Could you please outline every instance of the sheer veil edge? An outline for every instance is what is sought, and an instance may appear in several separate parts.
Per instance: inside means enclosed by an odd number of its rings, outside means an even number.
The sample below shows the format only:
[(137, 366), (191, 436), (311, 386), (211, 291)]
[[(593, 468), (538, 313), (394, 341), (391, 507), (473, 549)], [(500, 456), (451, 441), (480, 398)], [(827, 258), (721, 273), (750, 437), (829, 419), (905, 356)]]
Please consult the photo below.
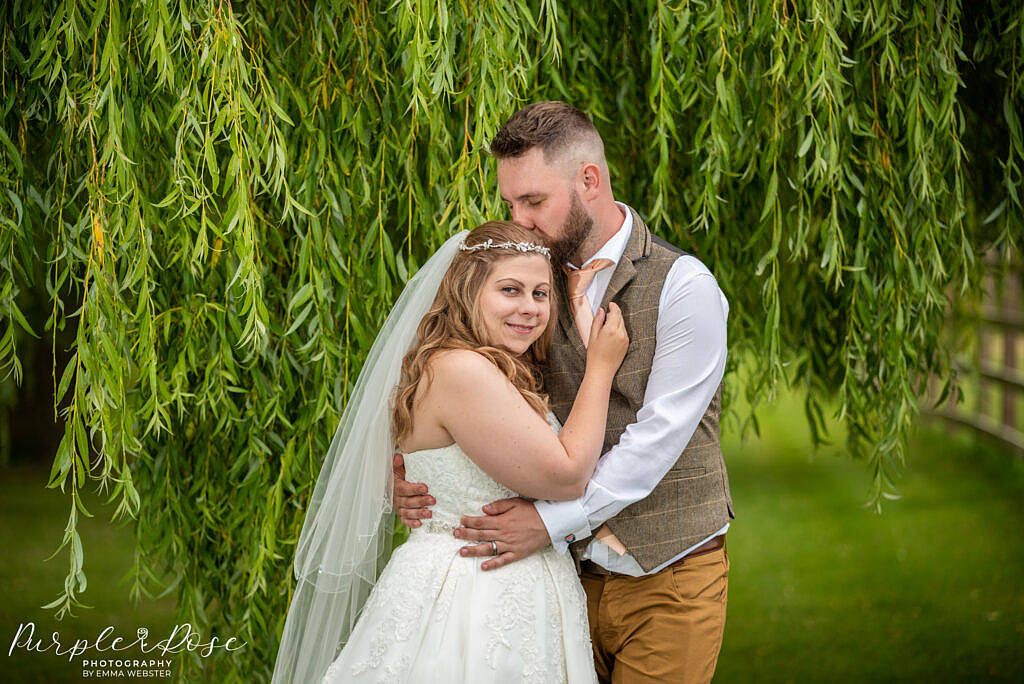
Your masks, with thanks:
[(381, 329), (367, 357), (324, 460), (298, 541), (294, 561), (296, 586), (287, 615), (272, 678), (274, 684), (319, 682), (346, 642), (377, 577), (390, 556), (393, 525), (391, 493), (392, 486), (391, 393), (399, 379), (402, 359), (416, 341), (416, 329), (433, 302), (440, 282), (469, 231), (463, 231), (449, 238), (408, 282)]

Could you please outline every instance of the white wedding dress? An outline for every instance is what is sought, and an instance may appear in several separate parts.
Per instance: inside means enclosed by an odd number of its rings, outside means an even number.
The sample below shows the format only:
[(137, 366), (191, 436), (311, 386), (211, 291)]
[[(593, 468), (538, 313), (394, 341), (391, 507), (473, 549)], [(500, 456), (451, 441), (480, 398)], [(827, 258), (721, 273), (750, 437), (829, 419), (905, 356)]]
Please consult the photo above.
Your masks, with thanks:
[(485, 474), (456, 444), (405, 454), (406, 480), (426, 483), (436, 501), (431, 516), (395, 551), (376, 584), (344, 649), (326, 672), (321, 684), (357, 683), (474, 684), (560, 683), (575, 684), (596, 682), (586, 611), (586, 599), (570, 558), (549, 546), (525, 559), (488, 572), (480, 569), (483, 558), (462, 558), (457, 551), (467, 543), (451, 536), (462, 515), (482, 515), (483, 504), (517, 495)]

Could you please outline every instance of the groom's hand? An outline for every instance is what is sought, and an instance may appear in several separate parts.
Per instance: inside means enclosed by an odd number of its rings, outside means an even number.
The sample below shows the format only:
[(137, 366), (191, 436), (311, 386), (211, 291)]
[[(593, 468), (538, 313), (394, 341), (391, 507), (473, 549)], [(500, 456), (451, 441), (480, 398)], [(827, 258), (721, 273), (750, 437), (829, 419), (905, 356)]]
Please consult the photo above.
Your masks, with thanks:
[(395, 510), (402, 523), (411, 528), (420, 527), (420, 519), (431, 518), (431, 511), (425, 507), (436, 503), (433, 497), (428, 495), (428, 489), (426, 485), (421, 483), (410, 483), (405, 480), (404, 458), (401, 454), (395, 453), (393, 459), (394, 486), (393, 491), (393, 500)]
[[(547, 530), (532, 502), (517, 497), (497, 501), (483, 507), (486, 516), (462, 516), (461, 526), (452, 533), (458, 538), (479, 543), (461, 548), (460, 554), (465, 557), (492, 557), (480, 567), (484, 570), (492, 570), (524, 558), (541, 549), (551, 542)], [(491, 540), (497, 543), (498, 556), (492, 556)]]

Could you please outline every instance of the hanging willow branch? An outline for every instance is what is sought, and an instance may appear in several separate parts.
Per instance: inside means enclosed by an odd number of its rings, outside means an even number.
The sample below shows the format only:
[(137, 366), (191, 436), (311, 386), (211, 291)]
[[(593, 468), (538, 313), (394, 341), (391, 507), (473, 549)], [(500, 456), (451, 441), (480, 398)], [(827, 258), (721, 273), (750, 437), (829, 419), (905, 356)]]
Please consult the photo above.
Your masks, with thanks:
[[(64, 429), (49, 481), (70, 496), (67, 582), (50, 607), (67, 614), (86, 589), (85, 553), (77, 531), (81, 489), (91, 482), (109, 493), (120, 517), (134, 517), (138, 548), (132, 574), (132, 596), (177, 590), (179, 618), (244, 639), (249, 647), (227, 659), (190, 659), (177, 669), (183, 679), (260, 681), (269, 673), (292, 588), (289, 568), (306, 501), (349, 391), (390, 303), (410, 274), (451, 232), (503, 214), (485, 145), (506, 117), (525, 102), (558, 97), (591, 113), (607, 144), (615, 194), (639, 210), (662, 236), (698, 254), (713, 269), (730, 301), (731, 372), (743, 356), (755, 371), (742, 388), (756, 406), (786, 380), (807, 385), (807, 419), (816, 438), (824, 437), (823, 405), (835, 400), (854, 454), (871, 465), (873, 502), (891, 494), (924, 383), (931, 374), (950, 376), (949, 355), (937, 336), (948, 292), (977, 295), (980, 251), (1014, 247), (1022, 224), (1024, 8), (1015, 3), (623, 0), (563, 3), (554, 0), (400, 1), (13, 0), (2, 9), (0, 105), (0, 372), (18, 384), (31, 336), (72, 334), (71, 363), (53, 366), (54, 408)], [(24, 313), (31, 303), (49, 315), (30, 322)]]

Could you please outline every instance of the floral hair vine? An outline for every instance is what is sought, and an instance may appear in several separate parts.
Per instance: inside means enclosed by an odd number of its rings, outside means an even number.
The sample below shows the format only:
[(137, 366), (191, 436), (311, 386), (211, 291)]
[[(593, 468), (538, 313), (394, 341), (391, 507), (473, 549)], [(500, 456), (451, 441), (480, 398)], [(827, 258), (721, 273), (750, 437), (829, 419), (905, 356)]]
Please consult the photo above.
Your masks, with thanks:
[(467, 246), (464, 242), (459, 245), (459, 250), (469, 252), (480, 250), (504, 248), (509, 249), (515, 249), (523, 253), (536, 252), (542, 254), (550, 260), (550, 252), (549, 248), (525, 241), (515, 242), (508, 241), (501, 243), (495, 243), (492, 238), (472, 246)]

